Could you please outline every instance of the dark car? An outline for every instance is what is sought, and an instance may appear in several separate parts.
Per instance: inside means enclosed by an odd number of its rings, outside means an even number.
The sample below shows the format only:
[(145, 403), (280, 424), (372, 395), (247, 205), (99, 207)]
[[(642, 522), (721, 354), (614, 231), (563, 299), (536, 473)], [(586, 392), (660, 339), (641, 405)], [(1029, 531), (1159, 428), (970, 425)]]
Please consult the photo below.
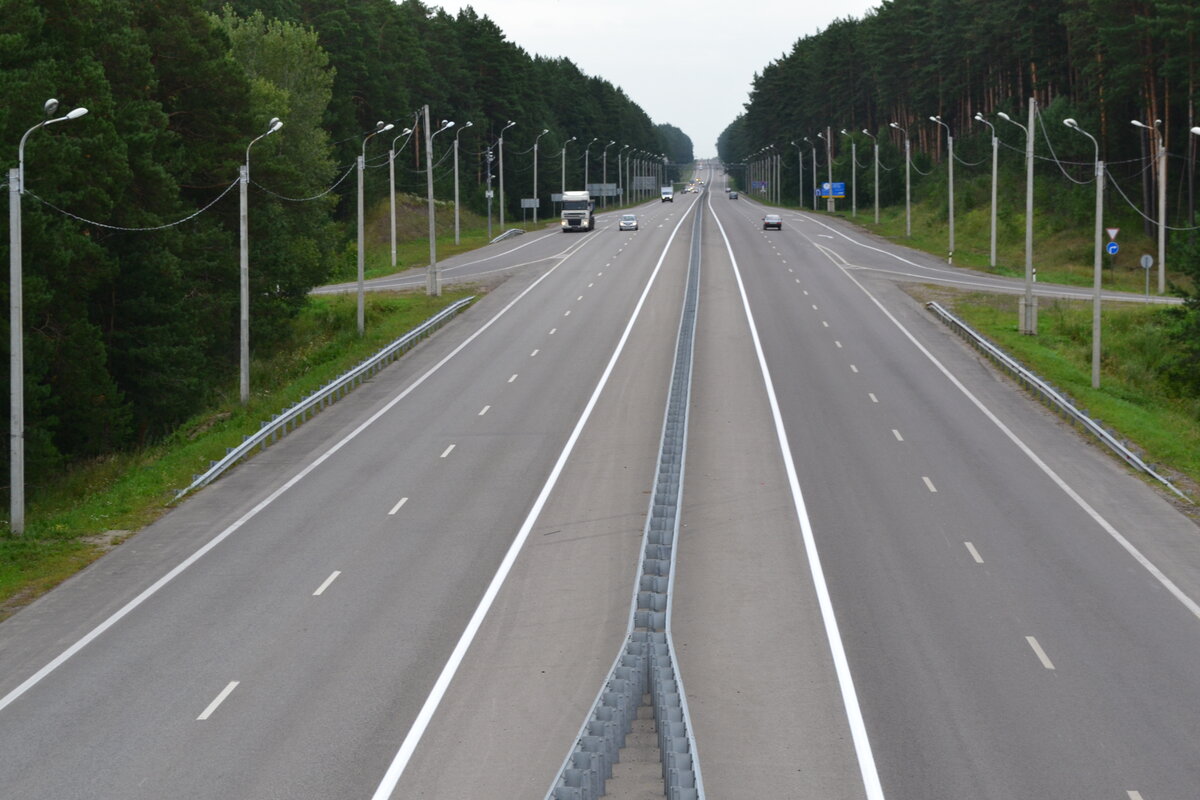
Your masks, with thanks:
[(734, 191), (730, 191), (728, 195), (729, 199), (738, 199), (738, 192)]
[(782, 228), (782, 219), (780, 215), (774, 214), (769, 214), (763, 217), (763, 230), (775, 229), (780, 231)]

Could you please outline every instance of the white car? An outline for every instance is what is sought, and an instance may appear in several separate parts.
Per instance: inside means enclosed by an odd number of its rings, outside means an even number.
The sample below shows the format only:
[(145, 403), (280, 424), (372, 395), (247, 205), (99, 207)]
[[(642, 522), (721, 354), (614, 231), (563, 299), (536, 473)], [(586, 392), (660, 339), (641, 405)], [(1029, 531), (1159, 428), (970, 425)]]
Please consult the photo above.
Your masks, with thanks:
[(620, 219), (618, 226), (620, 231), (625, 231), (629, 230), (636, 231), (638, 230), (638, 223), (636, 215), (632, 214), (623, 214)]

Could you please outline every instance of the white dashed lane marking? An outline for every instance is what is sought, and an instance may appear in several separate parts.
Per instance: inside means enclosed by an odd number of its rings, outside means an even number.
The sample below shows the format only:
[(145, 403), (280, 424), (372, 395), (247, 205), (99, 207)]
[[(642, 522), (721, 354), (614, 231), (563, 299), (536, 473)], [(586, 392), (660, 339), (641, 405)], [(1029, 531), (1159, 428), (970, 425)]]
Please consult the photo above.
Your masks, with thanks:
[(217, 696), (201, 714), (197, 718), (198, 721), (207, 720), (217, 709), (239, 684), (239, 681), (231, 681)]

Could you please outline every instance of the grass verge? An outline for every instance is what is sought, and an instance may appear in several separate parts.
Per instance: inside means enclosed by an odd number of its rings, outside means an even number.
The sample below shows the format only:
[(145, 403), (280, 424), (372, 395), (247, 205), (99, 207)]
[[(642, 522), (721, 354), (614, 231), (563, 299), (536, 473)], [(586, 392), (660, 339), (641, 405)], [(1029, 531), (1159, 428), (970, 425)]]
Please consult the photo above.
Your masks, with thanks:
[(289, 406), (396, 339), (449, 304), (479, 291), (457, 286), (434, 299), (420, 293), (371, 293), (366, 296), (366, 336), (358, 337), (355, 296), (311, 296), (308, 307), (291, 323), (286, 342), (271, 357), (252, 361), (250, 403), (240, 406), (236, 382), (232, 382), (216, 405), (185, 423), (166, 439), (142, 450), (117, 454), (71, 467), (50, 484), (29, 488), (26, 535), (17, 538), (7, 531), (0, 534), (0, 619), (89, 564), (130, 533), (160, 517), (171, 505), (175, 492), (189, 484), (194, 476), (259, 428), (260, 421)]

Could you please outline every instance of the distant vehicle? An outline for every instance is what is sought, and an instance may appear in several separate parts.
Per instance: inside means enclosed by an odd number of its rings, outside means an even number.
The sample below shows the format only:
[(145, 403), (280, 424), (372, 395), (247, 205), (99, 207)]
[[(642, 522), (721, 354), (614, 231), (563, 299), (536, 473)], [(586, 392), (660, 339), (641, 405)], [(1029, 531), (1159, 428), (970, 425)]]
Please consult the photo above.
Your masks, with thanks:
[(638, 231), (638, 223), (636, 215), (632, 214), (625, 214), (620, 218), (618, 226), (620, 231), (625, 231), (627, 230)]
[(763, 230), (773, 229), (780, 230), (782, 229), (782, 219), (780, 215), (774, 214), (768, 214), (763, 217)]
[(728, 195), (728, 199), (734, 200), (738, 199), (738, 192), (734, 191), (730, 191)]
[(661, 186), (661, 202), (673, 202), (673, 195), (674, 191), (672, 186)]
[(595, 204), (588, 191), (571, 191), (563, 193), (561, 227), (563, 232), (572, 231), (591, 231), (595, 228), (594, 209)]

